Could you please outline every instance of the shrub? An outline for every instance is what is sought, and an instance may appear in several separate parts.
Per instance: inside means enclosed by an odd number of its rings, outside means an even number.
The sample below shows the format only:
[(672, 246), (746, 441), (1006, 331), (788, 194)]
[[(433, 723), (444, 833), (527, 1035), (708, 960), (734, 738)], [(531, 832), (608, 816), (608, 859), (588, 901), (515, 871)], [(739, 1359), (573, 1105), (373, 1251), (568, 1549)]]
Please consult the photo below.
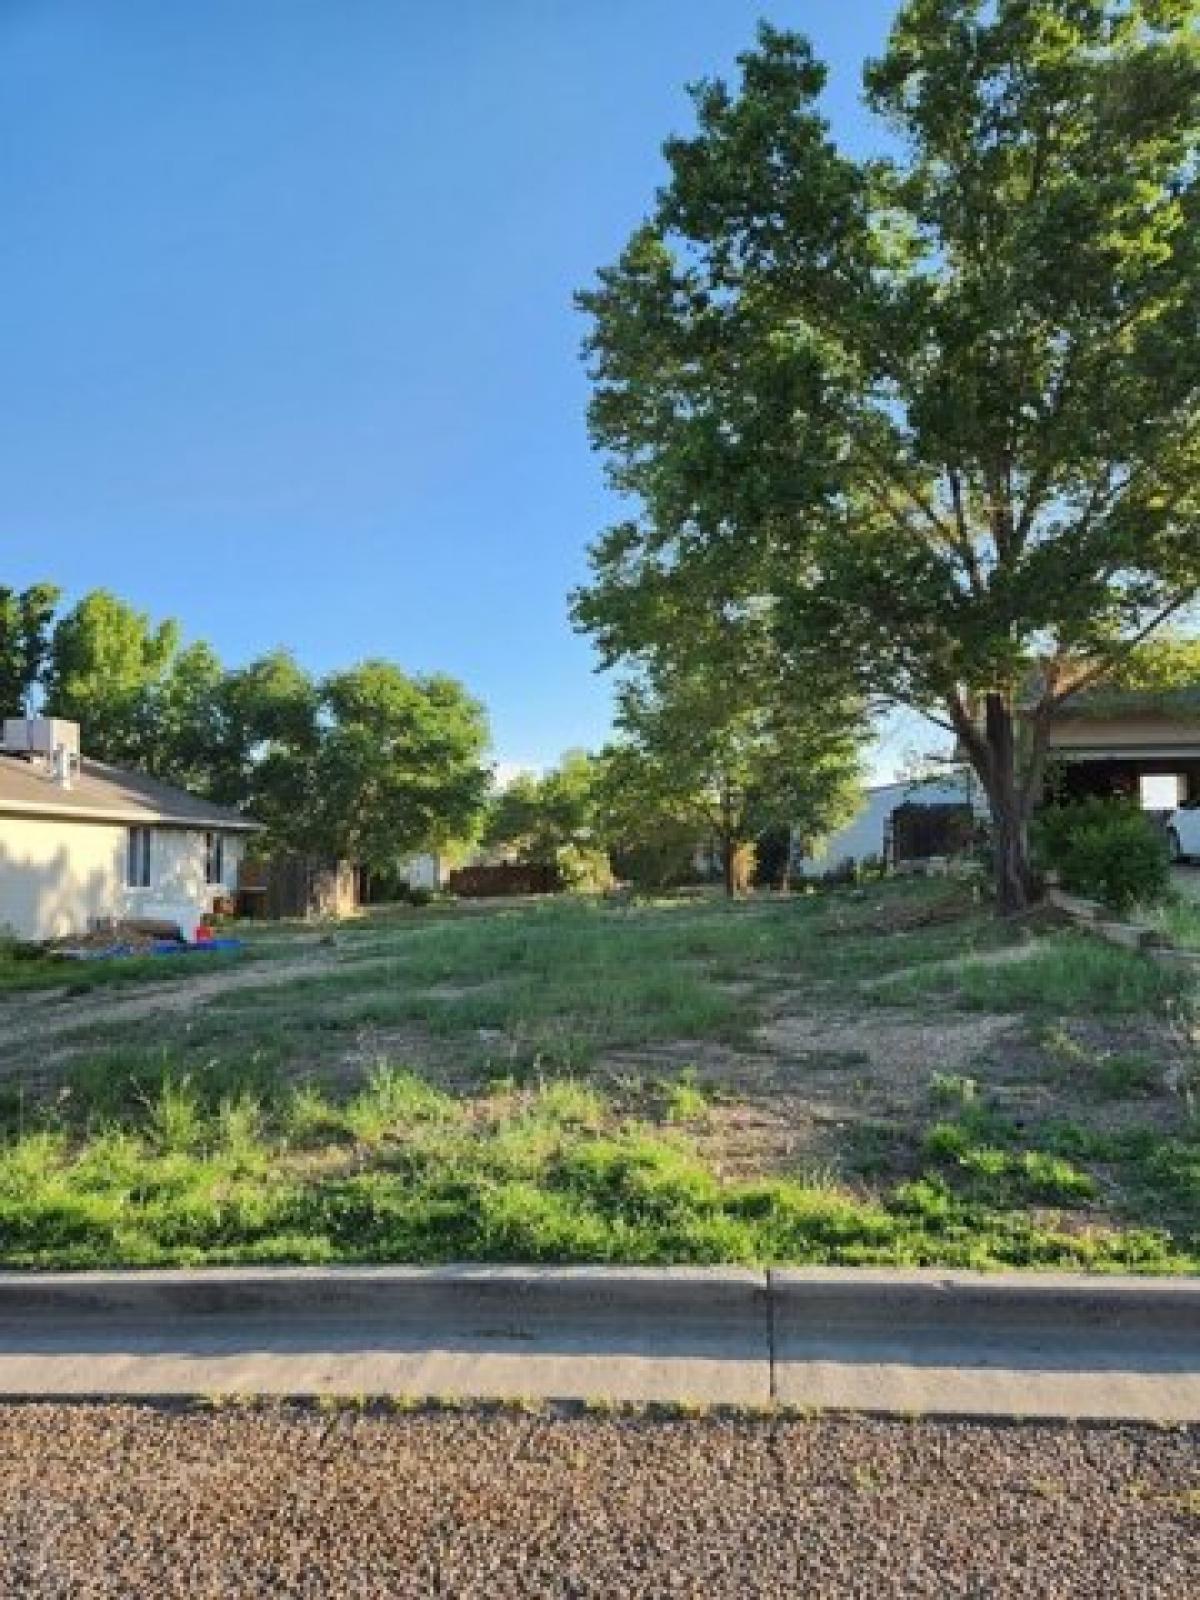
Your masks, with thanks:
[(605, 891), (612, 886), (613, 876), (608, 854), (602, 850), (575, 844), (568, 844), (556, 850), (555, 863), (562, 885), (567, 891), (581, 893)]
[(1068, 805), (1048, 808), (1035, 824), (1034, 841), (1037, 860), (1042, 869), (1055, 869), (1067, 890), (1099, 900), (1114, 910), (1125, 910), (1138, 902), (1151, 903), (1161, 900), (1169, 888), (1170, 874), (1166, 842), (1149, 818), (1129, 802), (1095, 798)]

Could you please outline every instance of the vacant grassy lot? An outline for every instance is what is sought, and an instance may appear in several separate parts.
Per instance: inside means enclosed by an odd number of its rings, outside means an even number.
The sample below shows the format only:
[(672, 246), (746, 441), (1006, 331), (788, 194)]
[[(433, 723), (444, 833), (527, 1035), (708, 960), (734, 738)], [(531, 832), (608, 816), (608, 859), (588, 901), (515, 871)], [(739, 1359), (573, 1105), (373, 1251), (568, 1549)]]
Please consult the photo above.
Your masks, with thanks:
[(297, 928), (249, 930), (251, 961), (164, 976), (158, 963), (130, 963), (122, 979), (25, 992), (0, 969), (0, 1256), (7, 1265), (271, 1261), (488, 1259), (857, 1262), (1194, 1270), (1200, 1262), (1200, 1122), (1193, 1116), (1198, 1049), (1186, 980), (1146, 960), (1046, 926), (998, 924), (961, 885), (912, 883), (727, 906), (705, 899), (629, 907), (578, 902), (387, 913), (331, 933)]

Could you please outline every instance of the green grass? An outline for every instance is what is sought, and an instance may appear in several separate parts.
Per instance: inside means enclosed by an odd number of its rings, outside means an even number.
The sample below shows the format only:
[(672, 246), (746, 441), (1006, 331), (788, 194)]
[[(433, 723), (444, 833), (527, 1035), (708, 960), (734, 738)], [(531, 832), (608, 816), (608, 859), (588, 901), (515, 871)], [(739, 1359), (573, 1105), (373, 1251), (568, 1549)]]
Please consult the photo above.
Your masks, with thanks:
[[(625, 1118), (591, 1086), (563, 1081), (476, 1097), (452, 1097), (409, 1073), (383, 1068), (356, 1094), (338, 1104), (309, 1086), (287, 1090), (267, 1104), (246, 1093), (212, 1102), (185, 1080), (167, 1073), (155, 1094), (86, 1135), (58, 1112), (0, 1149), (0, 1259), (8, 1266), (67, 1267), (271, 1261), (542, 1261), (878, 1263), (984, 1267), (1023, 1265), (1192, 1271), (1197, 1265), (1195, 1233), (1147, 1226), (1064, 1228), (1050, 1207), (1088, 1205), (1096, 1187), (1076, 1155), (1055, 1147), (1023, 1149), (1010, 1129), (981, 1113), (930, 1128), (921, 1177), (872, 1196), (833, 1181), (721, 1181), (686, 1135)], [(1142, 1158), (1146, 1177), (1191, 1208), (1200, 1185), (1200, 1148), (1179, 1143)]]
[[(944, 886), (890, 885), (862, 897), (828, 895), (732, 906), (707, 901), (616, 910), (598, 903), (574, 901), (363, 930), (341, 944), (334, 968), (264, 991), (247, 990), (228, 996), (219, 1011), (265, 1037), (286, 1034), (300, 1015), (310, 1035), (414, 1026), (437, 1040), (483, 1042), (499, 1067), (528, 1074), (585, 1071), (601, 1053), (655, 1042), (711, 1039), (744, 1043), (760, 1014), (758, 996), (777, 986), (849, 982), (1010, 938), (1008, 931)], [(947, 899), (964, 911), (957, 920), (882, 937), (870, 924), (894, 911), (916, 914)]]
[(1164, 936), (1170, 944), (1179, 949), (1200, 953), (1200, 900), (1180, 896), (1166, 904), (1138, 912), (1137, 920), (1146, 923)]
[[(579, 901), (367, 920), (339, 933), (325, 964), (288, 983), (227, 992), (189, 1013), (91, 1026), (47, 1075), (29, 1038), (22, 1051), (30, 1086), (0, 1078), (0, 1260), (9, 1265), (134, 1265), (246, 1261), (507, 1260), (852, 1263), (1195, 1270), (1200, 1263), (1200, 1139), (1179, 1094), (1168, 1102), (1154, 1043), (1140, 1040), (1136, 1022), (1180, 1001), (1184, 980), (1142, 957), (1073, 935), (1047, 935), (1010, 963), (946, 960), (1001, 948), (1019, 935), (947, 884), (885, 884), (862, 891), (725, 905), (707, 900), (621, 908)], [(865, 1053), (847, 1058), (846, 1117), (799, 1173), (731, 1178), (746, 1171), (744, 1129), (775, 1126), (778, 1108), (755, 1087), (750, 1119), (735, 1102), (764, 1066), (802, 1103), (805, 1071), (827, 1061), (750, 1056), (767, 997), (801, 1013), (903, 1003), (930, 1017), (946, 1006), (1029, 1015), (1022, 1073), (1038, 1072), (1061, 1119), (1026, 1126), (1001, 1114), (1007, 1091), (987, 1058), (942, 1061), (904, 1114), (885, 1114), (888, 1068)], [(264, 959), (297, 949), (297, 935), (276, 930), (253, 943)], [(407, 1055), (409, 1036), (432, 1077), (369, 1063)], [(136, 964), (208, 972), (213, 960)], [(1118, 1019), (1098, 1043), (1096, 1018)]]
[(870, 992), (875, 1003), (907, 1005), (926, 998), (941, 998), (962, 1009), (1046, 1015), (1096, 1015), (1115, 1016), (1157, 1012), (1186, 992), (1186, 978), (1142, 955), (1075, 933), (1059, 933), (1040, 939), (1023, 958), (996, 964), (968, 960), (952, 969), (907, 973)]
[(68, 960), (48, 955), (14, 955), (12, 945), (0, 945), (0, 995), (61, 989), (73, 996), (114, 985), (195, 977), (204, 972), (227, 969), (253, 957), (254, 952), (217, 952), (199, 955), (132, 956), (83, 961)]

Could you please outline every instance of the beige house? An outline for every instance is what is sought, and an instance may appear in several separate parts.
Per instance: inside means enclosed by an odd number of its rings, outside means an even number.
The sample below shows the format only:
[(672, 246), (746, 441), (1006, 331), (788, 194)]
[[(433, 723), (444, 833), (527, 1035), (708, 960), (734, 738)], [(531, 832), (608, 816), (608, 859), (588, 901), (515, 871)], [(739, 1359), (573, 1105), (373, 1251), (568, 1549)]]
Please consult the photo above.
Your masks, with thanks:
[(1200, 695), (1194, 689), (1155, 693), (1098, 689), (1067, 702), (1051, 724), (1048, 754), (1050, 787), (1064, 798), (1078, 798), (1088, 793), (1120, 794), (1139, 801), (1148, 810), (1169, 811), (1183, 803), (1200, 798)]
[(32, 941), (68, 937), (130, 917), (150, 917), (175, 922), (189, 940), (214, 901), (234, 892), (246, 842), (259, 827), (244, 815), (148, 777), (80, 757), (78, 725), (58, 719), (6, 719), (0, 753), (0, 931)]

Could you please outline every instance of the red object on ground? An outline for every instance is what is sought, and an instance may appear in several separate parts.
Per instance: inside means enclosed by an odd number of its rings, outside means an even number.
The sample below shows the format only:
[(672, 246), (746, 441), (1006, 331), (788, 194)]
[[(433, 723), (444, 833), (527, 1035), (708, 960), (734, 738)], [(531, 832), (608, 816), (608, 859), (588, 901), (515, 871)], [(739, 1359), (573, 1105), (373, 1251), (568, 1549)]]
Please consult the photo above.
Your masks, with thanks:
[(210, 925), (202, 922), (197, 925), (195, 932), (194, 942), (199, 943), (210, 941), (213, 936), (213, 931)]

